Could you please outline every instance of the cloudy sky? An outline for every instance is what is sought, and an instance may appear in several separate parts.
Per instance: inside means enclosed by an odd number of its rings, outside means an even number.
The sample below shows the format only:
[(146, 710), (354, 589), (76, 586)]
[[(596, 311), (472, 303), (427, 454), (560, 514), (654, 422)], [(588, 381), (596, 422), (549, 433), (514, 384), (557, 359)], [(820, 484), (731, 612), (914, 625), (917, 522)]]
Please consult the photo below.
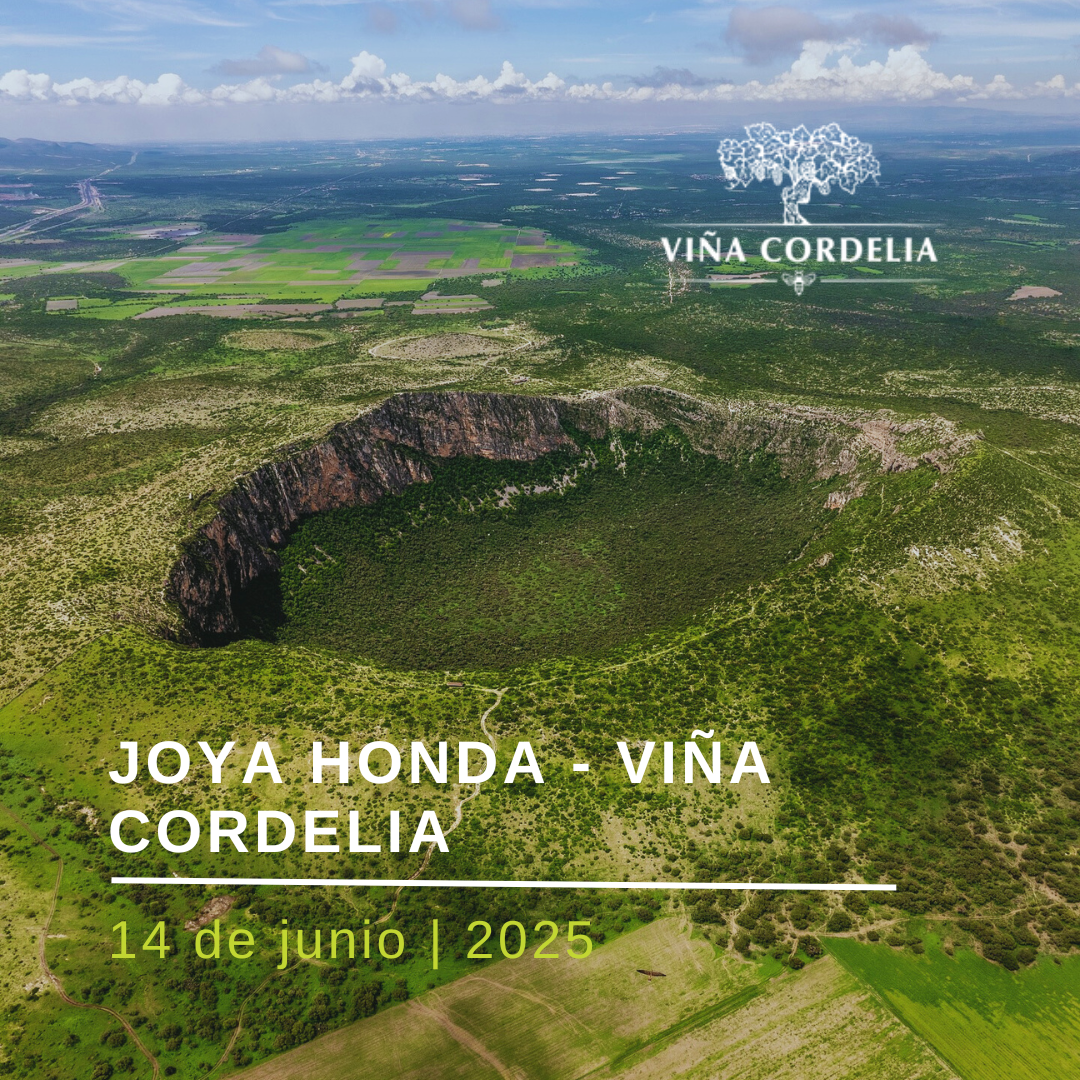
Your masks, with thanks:
[(639, 0), (39, 0), (6, 6), (0, 17), (0, 125), (4, 134), (46, 137), (226, 137), (437, 133), (444, 130), (592, 128), (695, 124), (718, 112), (752, 108), (961, 106), (1065, 115), (1080, 112), (1080, 2), (933, 0), (797, 3)]

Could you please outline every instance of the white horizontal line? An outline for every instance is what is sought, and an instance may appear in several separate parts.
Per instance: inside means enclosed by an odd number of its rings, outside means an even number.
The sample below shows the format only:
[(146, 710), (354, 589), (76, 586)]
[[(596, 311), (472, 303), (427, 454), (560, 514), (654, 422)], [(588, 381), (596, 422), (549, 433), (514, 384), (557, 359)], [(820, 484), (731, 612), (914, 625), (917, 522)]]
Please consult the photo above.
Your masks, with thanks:
[(772, 883), (654, 882), (604, 881), (501, 881), (477, 880), (297, 878), (192, 877), (129, 877), (118, 876), (110, 878), (113, 884), (196, 885), (274, 885), (307, 886), (459, 888), (531, 888), (681, 890), (736, 890), (886, 892), (895, 891), (896, 885), (840, 883), (836, 884)]
[[(872, 284), (923, 283), (941, 283), (944, 279), (925, 277), (908, 278), (890, 277), (862, 277), (840, 278), (818, 277), (817, 282), (822, 284), (849, 283)], [(779, 284), (781, 279), (768, 277), (749, 280), (719, 280), (710, 278), (700, 279), (684, 279), (689, 283), (698, 283), (714, 285), (732, 286), (751, 285), (769, 283)], [(668, 279), (654, 279), (662, 284)]]
[(840, 222), (795, 224), (742, 222), (672, 222), (658, 223), (655, 227), (717, 227), (740, 228), (764, 228), (773, 229), (786, 228), (819, 229), (844, 227), (861, 228), (903, 227), (920, 228), (934, 228), (941, 227), (939, 223), (899, 222)]

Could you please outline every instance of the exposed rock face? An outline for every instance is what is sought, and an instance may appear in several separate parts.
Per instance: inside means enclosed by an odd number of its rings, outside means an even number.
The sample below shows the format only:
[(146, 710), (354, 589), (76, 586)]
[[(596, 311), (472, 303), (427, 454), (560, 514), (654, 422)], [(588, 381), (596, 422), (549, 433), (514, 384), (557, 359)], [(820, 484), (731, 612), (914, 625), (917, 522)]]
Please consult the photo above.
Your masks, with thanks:
[[(319, 512), (374, 503), (385, 494), (399, 494), (412, 484), (432, 480), (430, 459), (467, 456), (528, 462), (557, 450), (577, 450), (567, 426), (599, 439), (618, 432), (641, 436), (670, 425), (682, 430), (698, 450), (728, 459), (748, 450), (776, 454), (785, 474), (824, 478), (847, 475), (852, 498), (861, 471), (900, 471), (915, 467), (921, 460), (941, 470), (967, 445), (945, 422), (896, 424), (879, 416), (842, 416), (819, 410), (737, 403), (715, 405), (657, 388), (639, 388), (574, 399), (455, 392), (399, 394), (354, 420), (337, 425), (319, 445), (284, 453), (283, 460), (255, 469), (218, 502), (218, 514), (191, 539), (169, 575), (168, 592), (181, 611), (187, 639), (206, 644), (229, 640), (240, 632), (235, 603), (240, 593), (263, 575), (280, 569), (279, 551), (300, 519)], [(933, 428), (935, 448), (916, 459), (899, 451), (895, 436)]]
[(422, 457), (445, 458), (464, 455), (500, 460), (530, 461), (559, 449), (574, 449), (576, 444), (562, 428), (556, 400), (536, 397), (459, 393), (397, 395), (353, 421), (336, 425), (324, 442), (253, 471), (219, 501), (219, 513), (191, 541), (170, 574), (169, 590), (181, 610), (189, 637), (202, 642), (223, 641), (239, 633), (233, 599), (260, 576), (281, 566), (278, 551), (299, 519), (318, 512), (374, 503), (386, 493), (399, 494), (413, 483), (431, 481), (431, 469)]

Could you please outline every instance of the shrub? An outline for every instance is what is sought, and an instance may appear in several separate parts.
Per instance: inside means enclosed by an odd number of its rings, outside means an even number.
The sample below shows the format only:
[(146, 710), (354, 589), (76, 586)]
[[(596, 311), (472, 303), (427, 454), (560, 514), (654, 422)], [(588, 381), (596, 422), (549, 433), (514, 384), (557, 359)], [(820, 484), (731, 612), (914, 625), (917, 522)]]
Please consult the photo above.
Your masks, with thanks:
[(857, 892), (851, 892), (844, 898), (844, 907), (849, 911), (858, 916), (865, 916), (869, 910), (869, 905), (864, 895)]
[(829, 932), (834, 933), (849, 931), (853, 925), (853, 920), (844, 910), (836, 910), (830, 916), (826, 927)]
[(790, 913), (791, 922), (795, 929), (804, 930), (810, 926), (811, 909), (804, 901), (800, 901), (792, 906)]
[(735, 918), (736, 925), (748, 930), (752, 930), (756, 927), (758, 920), (758, 916), (753, 913), (750, 909), (748, 909), (739, 913)]
[(762, 919), (758, 923), (752, 934), (752, 940), (758, 944), (767, 947), (775, 943), (777, 939), (777, 933), (776, 928), (772, 922), (768, 919)]

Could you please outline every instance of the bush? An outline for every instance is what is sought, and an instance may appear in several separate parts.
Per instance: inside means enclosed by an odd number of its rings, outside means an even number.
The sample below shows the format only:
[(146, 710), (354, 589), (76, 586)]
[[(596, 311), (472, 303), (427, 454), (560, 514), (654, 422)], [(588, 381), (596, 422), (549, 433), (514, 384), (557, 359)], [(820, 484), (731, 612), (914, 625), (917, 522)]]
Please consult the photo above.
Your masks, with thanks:
[(858, 892), (851, 892), (844, 898), (844, 907), (849, 911), (858, 916), (865, 916), (869, 910), (869, 905), (864, 895)]
[(739, 913), (735, 918), (736, 925), (748, 930), (753, 930), (756, 926), (759, 918), (749, 909)]
[(712, 924), (722, 922), (723, 918), (714, 905), (709, 900), (701, 900), (695, 904), (692, 910), (692, 918), (695, 923), (702, 924)]
[(832, 933), (844, 932), (850, 930), (853, 925), (853, 920), (844, 910), (836, 910), (830, 916), (826, 926), (827, 930)]
[(811, 909), (804, 901), (799, 901), (792, 906), (790, 913), (790, 919), (794, 928), (800, 930), (805, 930), (810, 926)]
[(763, 947), (767, 947), (775, 943), (778, 937), (775, 925), (768, 919), (762, 919), (758, 923), (752, 934), (752, 940)]

